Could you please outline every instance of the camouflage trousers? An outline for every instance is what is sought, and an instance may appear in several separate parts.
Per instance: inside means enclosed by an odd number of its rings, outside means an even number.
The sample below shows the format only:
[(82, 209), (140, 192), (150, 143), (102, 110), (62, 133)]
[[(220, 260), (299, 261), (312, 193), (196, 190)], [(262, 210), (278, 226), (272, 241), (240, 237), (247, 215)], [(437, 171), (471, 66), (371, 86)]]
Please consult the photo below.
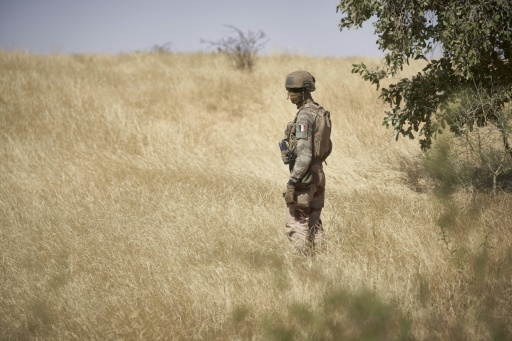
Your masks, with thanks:
[(299, 188), (295, 190), (296, 204), (286, 206), (286, 234), (292, 245), (297, 252), (304, 255), (308, 255), (320, 250), (323, 246), (324, 231), (321, 219), (321, 211), (324, 206), (325, 178), (323, 171), (320, 164), (319, 169), (313, 169), (313, 180), (311, 185), (305, 188)]

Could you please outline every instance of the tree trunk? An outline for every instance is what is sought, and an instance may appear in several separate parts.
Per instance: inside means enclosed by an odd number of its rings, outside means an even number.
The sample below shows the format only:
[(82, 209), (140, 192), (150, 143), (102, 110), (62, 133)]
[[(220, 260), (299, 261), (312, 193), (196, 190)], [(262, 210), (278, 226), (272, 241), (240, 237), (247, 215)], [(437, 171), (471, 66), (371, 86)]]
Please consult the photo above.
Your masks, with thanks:
[(497, 180), (497, 175), (495, 172), (493, 175), (493, 195), (496, 196)]
[(503, 141), (505, 149), (509, 154), (512, 159), (512, 149), (509, 144), (508, 138), (508, 134), (502, 132), (503, 136)]

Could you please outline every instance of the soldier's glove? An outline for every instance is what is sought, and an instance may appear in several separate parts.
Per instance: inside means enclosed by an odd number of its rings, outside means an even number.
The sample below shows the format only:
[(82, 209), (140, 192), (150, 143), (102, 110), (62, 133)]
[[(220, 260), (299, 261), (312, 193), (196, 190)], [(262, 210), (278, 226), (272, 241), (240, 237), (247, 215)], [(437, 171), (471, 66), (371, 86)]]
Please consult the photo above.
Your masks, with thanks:
[(296, 203), (295, 198), (295, 181), (291, 179), (290, 179), (287, 184), (286, 191), (284, 194), (284, 198), (287, 205), (291, 205)]

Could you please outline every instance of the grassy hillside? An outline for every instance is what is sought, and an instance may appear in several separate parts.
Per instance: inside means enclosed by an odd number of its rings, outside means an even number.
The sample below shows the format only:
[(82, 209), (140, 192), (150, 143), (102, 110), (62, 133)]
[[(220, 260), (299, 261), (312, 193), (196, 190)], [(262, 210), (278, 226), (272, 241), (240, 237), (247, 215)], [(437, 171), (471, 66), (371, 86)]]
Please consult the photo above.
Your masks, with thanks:
[[(344, 339), (504, 339), (512, 337), (512, 197), (510, 193), (489, 194), (459, 190), (442, 199), (434, 195), (433, 182), (423, 176), (418, 141), (395, 141), (381, 125), (384, 107), (377, 98), (378, 92), (349, 71), (356, 60), (277, 55), (260, 59), (253, 73), (239, 73), (219, 54), (134, 54), (114, 56), (86, 55), (39, 56), (0, 52), (0, 267), (0, 339), (315, 339), (319, 340)], [(284, 233), (284, 202), (281, 194), (289, 175), (277, 147), (288, 121), (294, 118), (295, 108), (286, 98), (284, 83), (286, 73), (305, 68), (317, 78), (317, 90), (313, 97), (332, 112), (334, 150), (325, 169), (327, 178), (326, 201), (323, 218), (328, 243), (326, 251), (310, 259), (294, 257)]]

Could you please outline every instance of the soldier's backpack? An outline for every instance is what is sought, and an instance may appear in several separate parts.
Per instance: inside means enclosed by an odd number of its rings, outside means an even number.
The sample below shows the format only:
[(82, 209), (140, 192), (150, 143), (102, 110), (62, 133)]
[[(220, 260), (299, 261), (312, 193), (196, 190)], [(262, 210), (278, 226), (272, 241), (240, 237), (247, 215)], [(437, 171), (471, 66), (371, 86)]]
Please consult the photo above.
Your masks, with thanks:
[(317, 103), (313, 102), (309, 102), (303, 107), (308, 107), (312, 109), (315, 113), (314, 142), (314, 158), (321, 158), (322, 161), (325, 161), (330, 154), (332, 150), (332, 142), (330, 138), (331, 134), (332, 125), (331, 124), (330, 112), (326, 110), (321, 106)]

